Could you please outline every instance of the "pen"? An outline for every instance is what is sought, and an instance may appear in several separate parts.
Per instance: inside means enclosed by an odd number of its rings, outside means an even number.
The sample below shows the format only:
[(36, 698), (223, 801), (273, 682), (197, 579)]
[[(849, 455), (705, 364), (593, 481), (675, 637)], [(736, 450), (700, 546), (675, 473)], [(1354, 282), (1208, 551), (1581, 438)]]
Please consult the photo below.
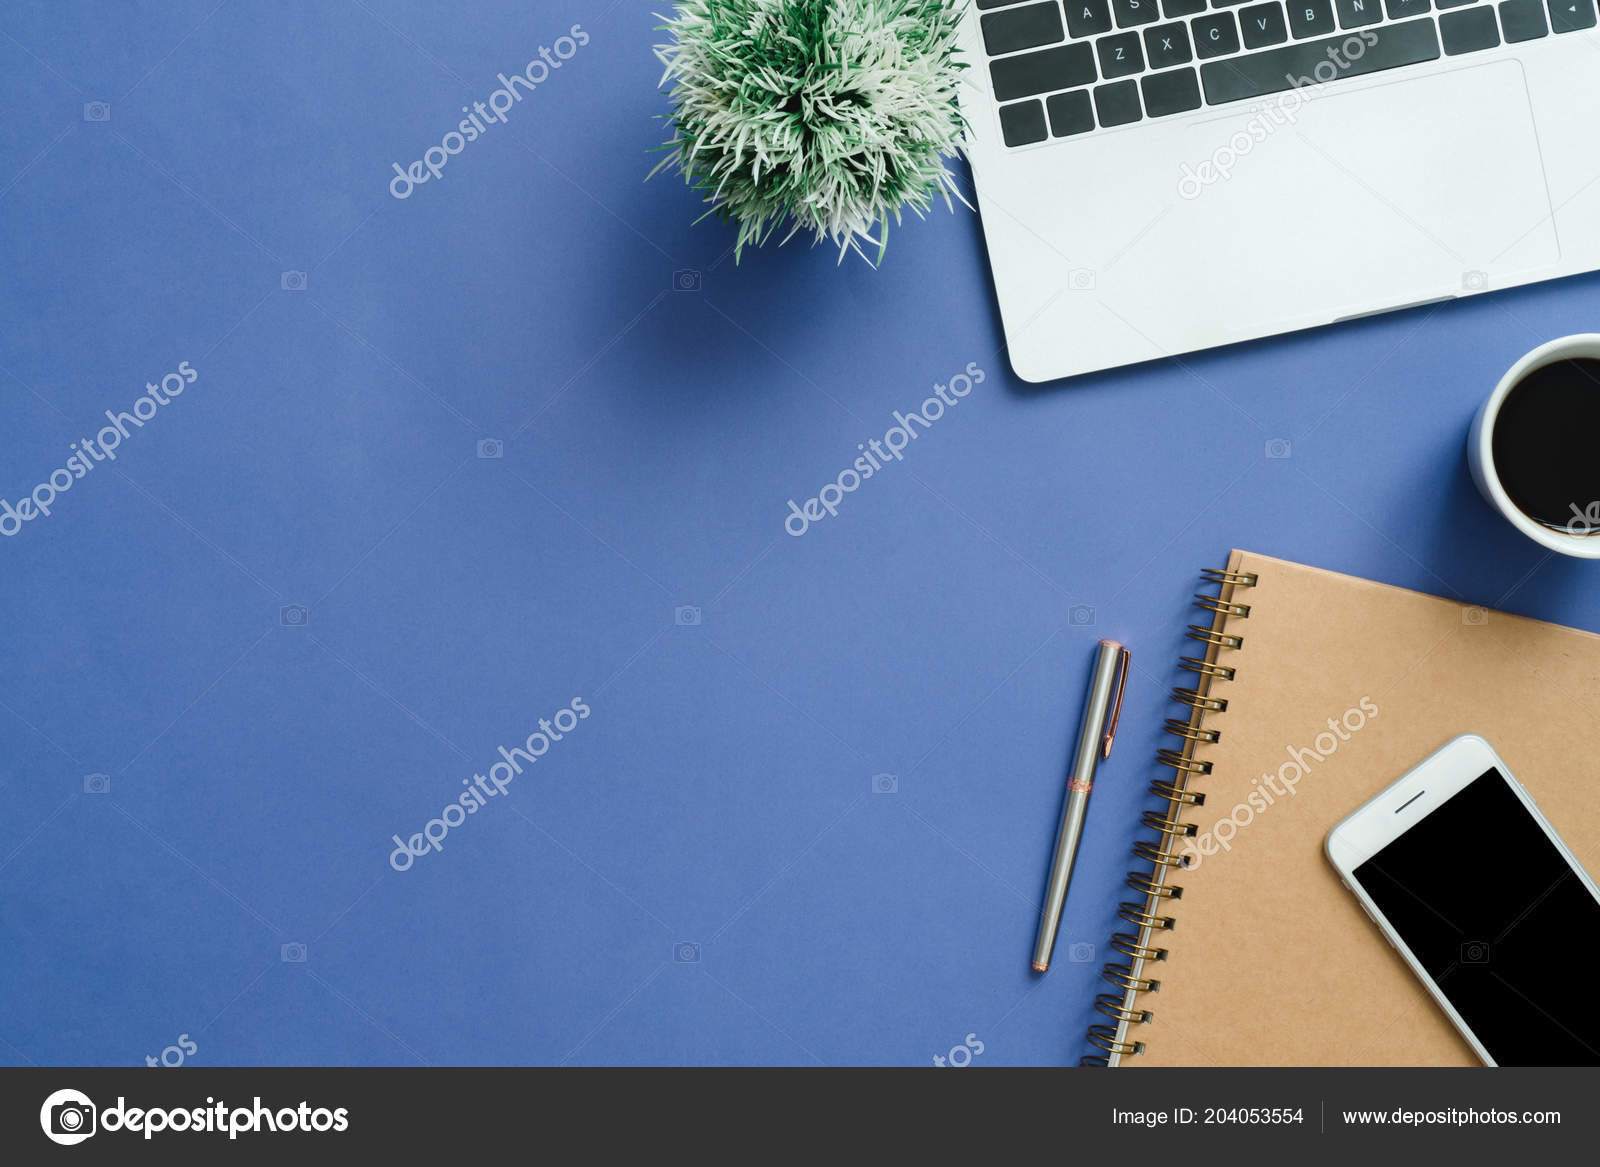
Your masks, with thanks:
[(1119, 642), (1101, 639), (1082, 718), (1075, 759), (1069, 778), (1032, 963), (1032, 969), (1041, 973), (1048, 969), (1081, 836), (1096, 767), (1102, 757), (1109, 758), (1121, 709), (1131, 655)]

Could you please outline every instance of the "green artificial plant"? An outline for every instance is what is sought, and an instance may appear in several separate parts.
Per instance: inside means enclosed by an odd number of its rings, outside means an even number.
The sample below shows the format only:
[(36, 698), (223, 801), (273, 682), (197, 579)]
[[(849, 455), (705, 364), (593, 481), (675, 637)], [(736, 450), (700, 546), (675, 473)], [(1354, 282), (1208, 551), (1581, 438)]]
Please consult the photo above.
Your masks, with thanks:
[(761, 245), (787, 220), (791, 225), (783, 240), (804, 231), (863, 257), (862, 243), (873, 245), (882, 259), (891, 216), (898, 223), (904, 207), (923, 215), (936, 195), (963, 199), (944, 160), (959, 149), (964, 127), (954, 98), (962, 65), (956, 60), (958, 14), (954, 0), (685, 0), (661, 28), (673, 39), (656, 47), (674, 111), (667, 117), (673, 133), (657, 171), (671, 165), (706, 196), (711, 215), (738, 223), (735, 257), (749, 244)]

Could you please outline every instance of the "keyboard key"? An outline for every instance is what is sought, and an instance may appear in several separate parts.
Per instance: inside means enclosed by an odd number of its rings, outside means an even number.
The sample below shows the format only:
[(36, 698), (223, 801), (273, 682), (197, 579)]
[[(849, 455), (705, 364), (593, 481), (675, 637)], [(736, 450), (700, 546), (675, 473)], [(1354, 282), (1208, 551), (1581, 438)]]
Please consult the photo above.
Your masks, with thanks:
[(1440, 34), (1445, 53), (1451, 56), (1492, 48), (1501, 44), (1494, 9), (1488, 5), (1482, 5), (1468, 10), (1446, 14), (1439, 17)]
[(1056, 43), (1064, 38), (1060, 7), (1056, 2), (1034, 4), (1001, 12), (984, 15), (980, 20), (986, 51), (993, 56)]
[(1100, 39), (1096, 44), (1100, 63), (1102, 76), (1107, 80), (1126, 76), (1144, 71), (1144, 63), (1141, 52), (1138, 33), (1128, 32)]
[(1437, 0), (1437, 6), (1440, 10), (1444, 10), (1464, 6), (1476, 2), (1476, 0)]
[(1331, 0), (1288, 0), (1288, 14), (1291, 31), (1296, 40), (1314, 36), (1324, 36), (1333, 32), (1335, 26)]
[(1137, 83), (1131, 80), (1124, 80), (1097, 87), (1094, 91), (1094, 98), (1101, 126), (1107, 128), (1126, 124), (1140, 120), (1141, 114)]
[(1239, 11), (1239, 20), (1245, 48), (1252, 49), (1265, 47), (1286, 42), (1289, 38), (1282, 6), (1276, 2), (1256, 5)]
[(1499, 5), (1500, 20), (1506, 43), (1520, 43), (1546, 37), (1549, 33), (1543, 0), (1507, 0)]
[(1211, 58), (1238, 51), (1240, 47), (1234, 16), (1230, 13), (1225, 12), (1211, 14), (1197, 18), (1191, 22), (1195, 49), (1201, 59)]
[(1110, 31), (1112, 27), (1112, 16), (1108, 0), (1067, 0), (1066, 9), (1068, 31), (1074, 39)]
[(1212, 0), (1212, 7), (1219, 9), (1231, 7), (1247, 2), (1247, 0)]
[(1164, 15), (1169, 19), (1197, 14), (1205, 11), (1207, 7), (1206, 0), (1162, 0), (1162, 7)]
[(1596, 14), (1594, 0), (1549, 0), (1549, 6), (1552, 30), (1559, 34), (1590, 29), (1596, 27)]
[(1048, 135), (1043, 104), (1037, 99), (999, 107), (1004, 142), (1008, 146), (1021, 146), (1043, 141)]
[(1118, 28), (1127, 28), (1152, 23), (1160, 19), (1157, 0), (1111, 0)]
[(1070, 92), (1052, 95), (1046, 102), (1047, 111), (1052, 135), (1059, 137), (1079, 134), (1095, 129), (1095, 118), (1089, 91), (1084, 88)]
[(1202, 103), (1197, 76), (1193, 68), (1185, 68), (1147, 75), (1141, 79), (1145, 110), (1150, 117), (1166, 116), (1199, 108)]
[(1346, 29), (1356, 28), (1380, 22), (1383, 18), (1382, 0), (1336, 0), (1340, 27)]
[(977, 7), (981, 10), (986, 10), (1017, 3), (1020, 0), (977, 0)]
[(990, 63), (991, 78), (996, 98), (1002, 102), (1090, 83), (1097, 79), (1092, 50), (1087, 43), (1073, 43), (1028, 54), (1001, 59)]
[[(1193, 58), (1186, 26), (1180, 22), (1148, 29), (1144, 33), (1147, 60), (1152, 69), (1160, 69), (1187, 63)], [(1537, 4), (1541, 0), (1526, 0)]]
[(1345, 36), (1298, 43), (1201, 66), (1201, 77), (1208, 105), (1214, 105), (1255, 98), (1289, 89), (1294, 83), (1291, 78), (1312, 79), (1319, 64), (1330, 62), (1328, 50), (1337, 50), (1348, 67), (1338, 72), (1341, 77), (1353, 77), (1438, 58), (1441, 52), (1432, 19), (1421, 19), (1373, 30), (1373, 42), (1360, 57), (1344, 54)]
[(1431, 10), (1430, 0), (1387, 0), (1387, 13), (1391, 20), (1402, 20), (1426, 14)]

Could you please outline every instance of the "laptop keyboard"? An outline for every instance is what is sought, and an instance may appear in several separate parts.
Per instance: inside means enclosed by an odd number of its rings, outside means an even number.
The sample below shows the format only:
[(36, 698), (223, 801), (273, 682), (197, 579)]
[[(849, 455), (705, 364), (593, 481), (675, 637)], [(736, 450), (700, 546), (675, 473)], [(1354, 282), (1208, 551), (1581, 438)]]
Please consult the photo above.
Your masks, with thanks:
[(993, 94), (999, 102), (1004, 142), (1016, 147), (1283, 92), (1297, 85), (1367, 75), (1384, 70), (1597, 27), (1597, 0), (1265, 0), (976, 0)]

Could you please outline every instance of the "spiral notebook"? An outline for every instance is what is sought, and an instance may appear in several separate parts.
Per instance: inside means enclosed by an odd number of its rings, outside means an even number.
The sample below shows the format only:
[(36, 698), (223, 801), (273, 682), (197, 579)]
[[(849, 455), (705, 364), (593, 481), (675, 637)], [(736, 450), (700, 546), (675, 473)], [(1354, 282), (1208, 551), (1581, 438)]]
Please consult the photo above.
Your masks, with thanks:
[[(1089, 1031), (1102, 1055), (1086, 1061), (1116, 1065), (1475, 1065), (1478, 1059), (1339, 881), (1321, 852), (1327, 830), (1451, 738), (1470, 731), (1489, 739), (1587, 870), (1600, 873), (1600, 787), (1593, 732), (1600, 717), (1600, 636), (1234, 550), (1225, 570), (1207, 570), (1197, 603), (1211, 618), (1188, 627), (1200, 647), (1180, 663), (1195, 680), (1173, 691), (1179, 713), (1165, 725), (1174, 738), (1158, 759), (1171, 772), (1152, 784), (1161, 808), (1146, 812), (1129, 885), (1137, 894), (1117, 912), (1127, 925), (1110, 943), (1125, 959), (1104, 967), (1112, 989), (1094, 1002), (1109, 1021)], [(1280, 793), (1262, 790), (1268, 774)]]

